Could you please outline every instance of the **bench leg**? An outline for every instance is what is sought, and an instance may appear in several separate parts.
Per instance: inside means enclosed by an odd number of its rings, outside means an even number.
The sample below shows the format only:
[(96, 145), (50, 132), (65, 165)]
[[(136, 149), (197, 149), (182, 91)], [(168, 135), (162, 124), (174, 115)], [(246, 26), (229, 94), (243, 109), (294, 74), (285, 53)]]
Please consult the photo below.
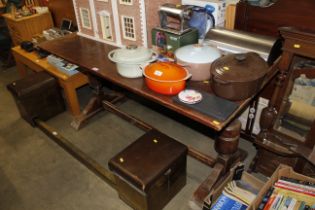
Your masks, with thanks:
[(27, 72), (27, 66), (25, 65), (16, 58), (15, 57), (16, 61), (16, 66), (20, 76), (20, 78), (24, 78), (26, 76)]

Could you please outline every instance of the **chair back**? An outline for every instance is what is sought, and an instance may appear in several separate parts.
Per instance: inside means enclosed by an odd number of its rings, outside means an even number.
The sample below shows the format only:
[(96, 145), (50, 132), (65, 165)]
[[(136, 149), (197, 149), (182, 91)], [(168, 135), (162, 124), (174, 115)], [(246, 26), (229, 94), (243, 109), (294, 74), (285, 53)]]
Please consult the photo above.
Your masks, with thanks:
[(25, 7), (26, 6), (39, 6), (40, 5), (38, 1), (39, 0), (24, 0)]

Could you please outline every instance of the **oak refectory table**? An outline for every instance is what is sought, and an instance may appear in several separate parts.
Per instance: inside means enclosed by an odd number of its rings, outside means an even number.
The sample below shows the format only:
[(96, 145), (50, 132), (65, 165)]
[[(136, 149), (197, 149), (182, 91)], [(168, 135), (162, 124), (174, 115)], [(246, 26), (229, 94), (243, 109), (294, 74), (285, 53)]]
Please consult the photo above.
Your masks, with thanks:
[[(88, 76), (90, 85), (94, 91), (94, 95), (86, 107), (83, 111), (81, 116), (75, 119), (73, 126), (78, 128), (91, 116), (101, 110), (108, 110), (133, 123), (144, 130), (151, 130), (151, 126), (119, 110), (113, 103), (119, 100), (121, 96), (106, 95), (102, 89), (102, 81), (109, 82), (125, 90), (158, 104), (204, 125), (218, 133), (218, 137), (215, 141), (215, 149), (219, 155), (214, 157), (204, 154), (189, 146), (189, 155), (214, 168), (207, 179), (203, 181), (194, 194), (194, 200), (197, 204), (201, 204), (204, 199), (215, 185), (221, 182), (224, 177), (232, 166), (246, 156), (246, 153), (238, 148), (238, 144), (241, 128), (240, 123), (237, 118), (253, 99), (254, 97), (238, 102), (238, 107), (224, 122), (174, 102), (171, 96), (162, 95), (154, 92), (147, 88), (143, 78), (132, 79), (121, 77), (117, 72), (115, 64), (110, 61), (107, 57), (108, 53), (115, 48), (115, 47), (74, 34), (68, 36), (41, 44), (40, 48), (49, 52), (81, 67), (80, 70)], [(112, 174), (93, 160), (72, 144), (57, 136), (52, 134), (56, 142), (109, 183), (115, 186), (114, 180)], [(192, 88), (212, 93), (209, 83), (188, 81), (189, 86)], [(269, 72), (264, 82), (263, 86), (275, 76), (277, 69), (274, 64)]]

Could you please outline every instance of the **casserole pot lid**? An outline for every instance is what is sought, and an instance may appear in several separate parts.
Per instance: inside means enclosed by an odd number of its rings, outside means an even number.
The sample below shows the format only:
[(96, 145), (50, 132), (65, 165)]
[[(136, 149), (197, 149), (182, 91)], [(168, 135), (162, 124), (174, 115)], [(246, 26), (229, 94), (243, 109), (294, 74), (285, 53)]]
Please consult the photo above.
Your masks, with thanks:
[(144, 75), (152, 79), (164, 81), (177, 81), (181, 80), (186, 79), (186, 78), (188, 74), (187, 70), (181, 66), (177, 64), (169, 62), (157, 62), (149, 65), (145, 67), (144, 71)]
[(208, 63), (212, 62), (218, 58), (222, 56), (219, 50), (213, 47), (208, 46), (206, 45), (198, 44), (194, 44), (192, 45), (188, 45), (180, 48), (175, 51), (175, 56), (176, 58), (186, 62), (193, 63)]
[(143, 47), (139, 47), (135, 45), (130, 45), (125, 48), (119, 49), (116, 50), (113, 56), (114, 59), (118, 62), (122, 62), (135, 63), (145, 61), (151, 58), (152, 54), (152, 52), (150, 49)]
[(235, 82), (239, 82), (252, 81), (258, 79), (262, 77), (267, 73), (268, 69), (268, 65), (258, 54), (253, 52), (237, 54), (230, 54), (222, 57), (213, 62), (211, 68), (211, 73), (214, 78), (220, 78), (221, 80)]

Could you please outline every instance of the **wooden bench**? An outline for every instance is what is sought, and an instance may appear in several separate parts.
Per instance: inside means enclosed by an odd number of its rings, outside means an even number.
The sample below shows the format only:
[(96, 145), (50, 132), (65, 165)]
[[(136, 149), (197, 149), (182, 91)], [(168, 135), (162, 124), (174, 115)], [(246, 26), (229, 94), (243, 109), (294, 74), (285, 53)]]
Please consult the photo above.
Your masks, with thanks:
[(33, 52), (29, 53), (20, 48), (20, 46), (12, 47), (12, 50), (16, 63), (17, 68), (22, 79), (27, 73), (28, 69), (36, 72), (43, 71), (47, 72), (58, 79), (59, 85), (63, 88), (65, 97), (69, 110), (73, 116), (77, 116), (81, 114), (80, 106), (79, 103), (76, 91), (76, 89), (88, 83), (88, 78), (83, 74), (79, 72), (73, 75), (68, 75), (60, 71), (56, 68), (48, 63), (47, 58), (41, 59)]

